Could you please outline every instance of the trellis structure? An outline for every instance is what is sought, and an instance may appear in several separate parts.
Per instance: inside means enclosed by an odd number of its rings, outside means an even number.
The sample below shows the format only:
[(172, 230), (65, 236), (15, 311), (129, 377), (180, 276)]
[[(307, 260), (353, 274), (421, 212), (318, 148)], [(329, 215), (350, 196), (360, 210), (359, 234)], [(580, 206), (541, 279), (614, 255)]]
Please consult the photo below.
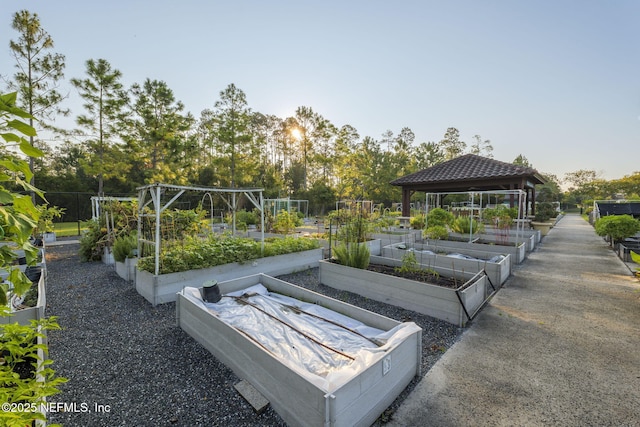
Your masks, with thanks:
[(280, 210), (285, 210), (290, 214), (293, 208), (297, 209), (296, 212), (303, 212), (305, 217), (308, 217), (308, 210), (309, 200), (299, 200), (287, 198), (280, 198), (278, 199), (264, 199), (265, 205), (265, 209), (271, 212), (274, 218), (275, 218)]
[[(470, 218), (473, 219), (476, 211), (478, 221), (482, 220), (483, 205), (485, 201), (490, 202), (491, 195), (500, 195), (509, 200), (509, 206), (518, 208), (518, 217), (516, 220), (516, 247), (521, 237), (524, 235), (524, 225), (526, 221), (527, 203), (527, 194), (525, 190), (503, 190), (481, 191), (431, 193), (427, 193), (425, 199), (425, 217), (428, 218), (429, 209), (437, 207), (442, 207), (442, 197), (446, 195), (457, 194), (468, 194), (468, 204), (463, 209), (468, 209)], [(471, 229), (469, 239), (471, 242), (474, 229)]]
[[(235, 235), (236, 228), (236, 214), (239, 197), (243, 195), (261, 212), (261, 243), (264, 250), (264, 207), (263, 188), (244, 188), (238, 189), (188, 186), (182, 186), (156, 183), (136, 188), (138, 192), (138, 253), (142, 255), (142, 244), (148, 244), (154, 246), (155, 266), (154, 274), (159, 275), (159, 261), (161, 250), (161, 213), (169, 207), (187, 191), (192, 191), (204, 193), (203, 200), (208, 196), (211, 201), (211, 193), (219, 195), (231, 210), (233, 214), (232, 218), (232, 230)], [(142, 232), (142, 226), (144, 218), (155, 218), (155, 229), (153, 235), (153, 240), (146, 239)], [(145, 208), (149, 208), (151, 212), (145, 213)]]

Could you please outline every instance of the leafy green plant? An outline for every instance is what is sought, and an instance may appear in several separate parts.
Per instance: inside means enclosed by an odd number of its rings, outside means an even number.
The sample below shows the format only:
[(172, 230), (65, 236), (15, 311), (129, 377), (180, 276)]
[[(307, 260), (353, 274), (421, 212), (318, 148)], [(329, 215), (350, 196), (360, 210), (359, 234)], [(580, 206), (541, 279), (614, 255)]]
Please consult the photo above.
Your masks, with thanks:
[(465, 216), (461, 216), (454, 219), (454, 221), (450, 224), (451, 230), (458, 233), (467, 234), (471, 233), (475, 234), (481, 231), (482, 224), (472, 218)]
[(556, 216), (556, 211), (552, 204), (548, 202), (545, 202), (536, 204), (536, 211), (534, 219), (537, 222), (546, 222), (552, 217)]
[(450, 225), (453, 221), (454, 217), (452, 213), (447, 211), (442, 208), (434, 208), (428, 212), (427, 217), (426, 223), (427, 227), (438, 226), (442, 226), (446, 227)]
[(366, 269), (370, 261), (370, 250), (366, 244), (358, 243), (348, 243), (342, 242), (333, 249), (333, 256), (339, 264), (355, 268)]
[[(37, 420), (46, 422), (46, 414), (42, 406), (46, 398), (59, 392), (57, 387), (67, 379), (56, 377), (55, 371), (49, 366), (54, 363), (39, 354), (46, 355), (48, 349), (47, 345), (38, 341), (46, 342), (44, 333), (48, 330), (59, 328), (54, 318), (32, 320), (29, 325), (21, 325), (11, 321), (11, 314), (7, 305), (7, 296), (11, 294), (24, 295), (32, 285), (31, 280), (14, 263), (17, 248), (24, 250), (28, 267), (37, 263), (38, 250), (29, 240), (38, 224), (40, 212), (33, 204), (31, 196), (18, 194), (13, 189), (17, 187), (45, 198), (41, 191), (29, 184), (32, 174), (27, 161), (3, 149), (0, 158), (0, 237), (12, 244), (0, 246), (0, 268), (9, 272), (8, 279), (13, 288), (6, 283), (0, 284), (0, 316), (9, 317), (9, 322), (0, 324), (0, 402), (28, 405), (29, 411), (0, 411), (0, 425), (13, 426), (30, 426)], [(43, 153), (32, 146), (23, 136), (36, 136), (35, 129), (19, 119), (35, 119), (16, 105), (16, 93), (0, 95), (0, 136), (4, 142), (17, 145), (24, 156), (41, 157)], [(20, 364), (27, 364), (27, 372), (23, 376), (17, 371)]]
[(418, 214), (416, 215), (411, 217), (410, 220), (410, 225), (413, 229), (420, 230), (424, 228), (426, 224), (426, 218), (424, 214)]
[(36, 231), (37, 235), (42, 235), (44, 233), (49, 233), (54, 232), (54, 225), (53, 220), (57, 218), (61, 218), (65, 211), (65, 208), (61, 208), (56, 206), (41, 205), (36, 208), (39, 210), (40, 214)]
[(416, 257), (415, 252), (411, 251), (404, 254), (402, 258), (402, 263), (400, 267), (395, 267), (394, 271), (401, 274), (409, 274), (421, 276), (426, 277), (424, 276), (432, 277), (436, 279), (439, 278), (439, 273), (433, 269), (427, 268), (422, 268), (418, 262)]
[(595, 223), (595, 232), (600, 236), (608, 236), (610, 241), (610, 245), (617, 243), (640, 232), (640, 221), (634, 218), (630, 215), (609, 215), (611, 216), (600, 217)]
[[(635, 252), (631, 250), (630, 253), (631, 258), (633, 262), (640, 265), (640, 254), (638, 254)], [(636, 276), (640, 276), (640, 267), (638, 268), (636, 268)]]
[(120, 236), (115, 239), (113, 246), (113, 252), (114, 260), (118, 262), (124, 262), (126, 258), (134, 257), (137, 249), (137, 233), (130, 233), (132, 234)]
[(435, 226), (430, 226), (423, 232), (423, 236), (428, 239), (440, 240), (444, 240), (448, 238), (449, 233), (448, 229), (442, 225), (433, 225)]
[(278, 212), (273, 223), (273, 231), (277, 233), (288, 234), (292, 232), (301, 222), (299, 218), (296, 213), (290, 213), (283, 209)]
[[(265, 256), (297, 252), (319, 247), (319, 243), (313, 239), (292, 238), (276, 239), (272, 241), (265, 241), (264, 256), (262, 252), (261, 243), (248, 238), (212, 235), (204, 239), (190, 237), (181, 242), (175, 242), (164, 247), (160, 255), (160, 264), (159, 273), (164, 274), (206, 268), (235, 262), (242, 263)], [(155, 260), (153, 256), (147, 256), (139, 259), (137, 265), (138, 269), (154, 273), (155, 269)]]

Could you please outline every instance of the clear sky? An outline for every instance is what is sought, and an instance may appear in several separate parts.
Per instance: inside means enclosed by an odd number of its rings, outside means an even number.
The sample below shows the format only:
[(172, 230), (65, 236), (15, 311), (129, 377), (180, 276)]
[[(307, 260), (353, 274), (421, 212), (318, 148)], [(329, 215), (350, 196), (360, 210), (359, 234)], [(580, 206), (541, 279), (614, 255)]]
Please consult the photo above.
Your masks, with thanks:
[[(204, 108), (212, 108), (221, 91), (232, 83), (245, 92), (250, 109), (287, 118), (300, 106), (310, 107), (337, 126), (352, 125), (363, 135), (379, 139), (387, 129), (396, 134), (405, 126), (415, 133), (416, 143), (441, 140), (448, 127), (456, 127), (469, 146), (474, 134), (491, 141), (495, 159), (510, 162), (522, 153), (538, 171), (563, 177), (565, 173), (582, 169), (595, 170), (605, 179), (617, 179), (640, 170), (640, 0), (490, 0), (430, 1), (326, 0), (318, 1), (120, 0), (100, 1), (82, 0), (2, 0), (0, 11), (0, 74), (6, 77), (16, 73), (8, 45), (18, 34), (10, 28), (13, 14), (22, 8), (39, 15), (43, 28), (54, 38), (56, 52), (66, 55), (66, 78), (85, 77), (85, 61), (102, 57), (122, 72), (126, 87), (147, 78), (165, 81), (196, 119)], [(69, 93), (67, 104), (74, 116), (83, 113), (77, 93), (67, 82), (62, 90)]]

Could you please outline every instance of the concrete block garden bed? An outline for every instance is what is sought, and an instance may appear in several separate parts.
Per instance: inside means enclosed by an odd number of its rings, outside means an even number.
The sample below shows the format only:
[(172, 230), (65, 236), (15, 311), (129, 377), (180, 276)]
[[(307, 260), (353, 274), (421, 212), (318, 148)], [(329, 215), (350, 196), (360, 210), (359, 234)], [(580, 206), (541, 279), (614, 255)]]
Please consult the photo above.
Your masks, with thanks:
[[(259, 274), (218, 283), (222, 297), (217, 303), (205, 303), (198, 288), (187, 287), (178, 294), (176, 306), (177, 323), (185, 331), (266, 398), (274, 409), (289, 426), (370, 426), (420, 371), (422, 329), (412, 322), (402, 323), (313, 292), (263, 274)], [(300, 331), (297, 322), (302, 322), (307, 326)], [(351, 338), (336, 338), (335, 334), (345, 335)], [(339, 341), (340, 352), (335, 348)]]
[(484, 270), (491, 282), (495, 287), (500, 286), (507, 280), (511, 273), (511, 263), (509, 254), (491, 254), (488, 258), (486, 254), (480, 254), (476, 252), (464, 253), (460, 251), (442, 251), (438, 253), (432, 250), (424, 248), (424, 245), (414, 244), (396, 243), (396, 244), (384, 246), (382, 250), (382, 256), (401, 260), (409, 253), (413, 252), (417, 261), (424, 268), (442, 267), (451, 269), (455, 271), (461, 271), (475, 273)]
[[(484, 272), (474, 274), (438, 267), (433, 268), (440, 276), (452, 278), (456, 276), (460, 284), (457, 288), (451, 288), (362, 269), (350, 267), (324, 260), (319, 262), (319, 276), (320, 282), (333, 288), (352, 292), (370, 299), (397, 306), (443, 320), (459, 326), (464, 326), (482, 307), (490, 295), (495, 291), (490, 284)], [(401, 267), (403, 261), (391, 258), (371, 256), (370, 263)]]
[(281, 275), (316, 267), (323, 256), (321, 248), (311, 250), (255, 259), (244, 263), (231, 263), (208, 268), (172, 273), (155, 275), (147, 271), (140, 270), (136, 271), (135, 282), (137, 292), (154, 305), (176, 301), (176, 293), (188, 286), (199, 287), (207, 280), (216, 280), (221, 281), (261, 273), (273, 275)]

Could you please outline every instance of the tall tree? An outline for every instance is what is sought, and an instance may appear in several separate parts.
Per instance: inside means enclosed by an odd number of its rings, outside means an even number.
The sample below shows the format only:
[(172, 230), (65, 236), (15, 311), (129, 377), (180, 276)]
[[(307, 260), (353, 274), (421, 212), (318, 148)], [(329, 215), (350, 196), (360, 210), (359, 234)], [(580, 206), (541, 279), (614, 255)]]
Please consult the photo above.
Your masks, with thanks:
[(439, 145), (434, 142), (421, 142), (416, 149), (416, 170), (420, 170), (425, 169), (443, 162), (445, 159), (445, 155), (441, 150)]
[(105, 154), (109, 152), (109, 147), (116, 143), (115, 139), (118, 135), (118, 124), (124, 121), (124, 108), (128, 101), (127, 96), (120, 81), (122, 74), (119, 70), (115, 69), (104, 59), (95, 60), (91, 59), (86, 61), (86, 73), (88, 77), (84, 79), (72, 78), (71, 82), (84, 100), (83, 106), (87, 113), (76, 117), (76, 123), (87, 131), (84, 135), (87, 139), (88, 148), (91, 154), (91, 158), (88, 169), (92, 175), (96, 175), (98, 179), (98, 195), (104, 195), (104, 181), (105, 175), (110, 176), (114, 173), (120, 173), (113, 163), (105, 162)]
[[(212, 145), (217, 155), (222, 157), (228, 166), (229, 180), (228, 185), (233, 188), (237, 187), (240, 180), (239, 171), (243, 170), (239, 166), (243, 159), (251, 160), (256, 152), (255, 148), (252, 144), (251, 125), (251, 111), (248, 106), (245, 93), (232, 83), (228, 85), (226, 89), (220, 92), (220, 98), (214, 105), (214, 111), (203, 113), (203, 117), (208, 118), (209, 121), (200, 124), (209, 130), (209, 134), (213, 137)], [(245, 165), (244, 172), (250, 172), (250, 168)]]
[(516, 165), (527, 167), (533, 167), (531, 163), (529, 161), (524, 155), (520, 154), (511, 162)]
[(439, 143), (442, 151), (444, 152), (446, 160), (450, 160), (458, 157), (463, 154), (466, 148), (466, 143), (460, 140), (460, 135), (458, 129), (451, 127), (447, 129), (447, 130), (443, 138)]
[(146, 79), (142, 85), (134, 84), (131, 89), (133, 116), (131, 122), (131, 132), (125, 138), (127, 150), (145, 172), (142, 184), (152, 182), (164, 182), (176, 184), (186, 184), (187, 176), (196, 152), (196, 145), (190, 134), (194, 121), (193, 117), (189, 114), (183, 114), (184, 105), (175, 99), (173, 92), (164, 81)]
[[(42, 27), (38, 15), (22, 9), (14, 14), (11, 27), (19, 34), (18, 40), (10, 40), (9, 46), (12, 54), (16, 61), (15, 66), (18, 70), (14, 76), (14, 80), (9, 82), (9, 86), (19, 92), (19, 99), (22, 107), (32, 116), (29, 120), (29, 125), (33, 127), (52, 128), (48, 122), (54, 119), (56, 115), (68, 115), (68, 110), (62, 109), (60, 105), (64, 97), (58, 90), (58, 83), (64, 76), (65, 56), (51, 51), (54, 47), (54, 42), (52, 38)], [(34, 157), (29, 157), (30, 170), (34, 173)], [(36, 146), (36, 136), (29, 136), (29, 141), (32, 146)], [(34, 116), (39, 118), (38, 126), (34, 124)], [(35, 181), (32, 176), (31, 182), (32, 186)]]
[(298, 146), (299, 159), (303, 168), (303, 190), (307, 189), (309, 173), (309, 162), (313, 157), (314, 152), (319, 149), (321, 144), (329, 138), (328, 135), (331, 126), (330, 122), (321, 115), (313, 111), (311, 107), (300, 106), (296, 109), (295, 118), (297, 125), (297, 129), (292, 129), (293, 134)]
[(471, 146), (470, 153), (483, 156), (489, 158), (493, 158), (493, 147), (489, 139), (483, 141), (480, 135), (474, 135), (473, 138), (475, 142)]

